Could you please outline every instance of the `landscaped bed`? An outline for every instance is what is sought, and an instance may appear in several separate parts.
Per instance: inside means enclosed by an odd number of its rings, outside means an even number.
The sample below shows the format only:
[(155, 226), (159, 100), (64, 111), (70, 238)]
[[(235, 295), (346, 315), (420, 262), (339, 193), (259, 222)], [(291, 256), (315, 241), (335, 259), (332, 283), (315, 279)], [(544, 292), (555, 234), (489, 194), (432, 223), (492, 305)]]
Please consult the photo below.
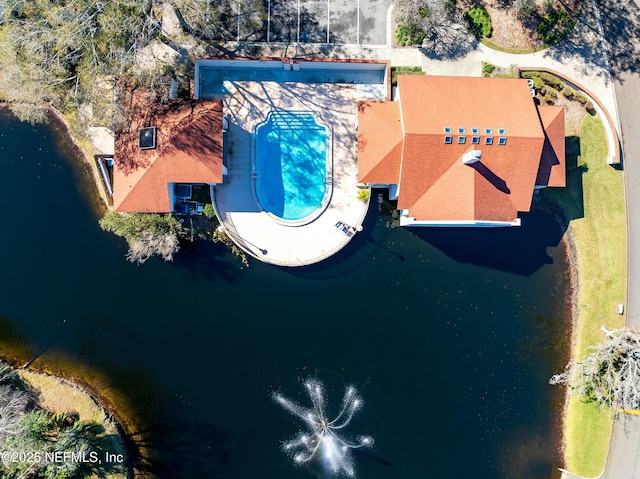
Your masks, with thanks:
[(419, 8), (419, 15), (403, 13), (406, 0), (396, 0), (397, 12), (394, 18), (396, 46), (420, 45), (424, 39), (429, 37), (436, 25), (447, 23), (453, 24), (462, 23), (481, 41), (492, 48), (512, 53), (528, 53), (546, 48), (559, 42), (571, 32), (582, 12), (582, 0), (520, 0), (509, 2), (502, 0), (489, 0), (479, 3), (474, 0), (448, 0), (444, 5), (444, 10), (427, 6)]

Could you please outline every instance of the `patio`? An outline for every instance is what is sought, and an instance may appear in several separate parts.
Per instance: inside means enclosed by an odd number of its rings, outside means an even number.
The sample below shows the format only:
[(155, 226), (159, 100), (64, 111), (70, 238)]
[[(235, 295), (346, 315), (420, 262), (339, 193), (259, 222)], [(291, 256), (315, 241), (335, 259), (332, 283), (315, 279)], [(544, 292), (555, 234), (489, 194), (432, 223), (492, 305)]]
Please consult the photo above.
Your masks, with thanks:
[[(300, 266), (316, 263), (331, 256), (345, 246), (352, 237), (336, 227), (337, 223), (353, 226), (354, 231), (362, 224), (368, 205), (357, 199), (357, 136), (356, 125), (358, 100), (380, 99), (381, 90), (365, 88), (361, 85), (258, 82), (227, 82), (224, 86), (229, 93), (224, 100), (224, 112), (229, 124), (226, 147), (228, 175), (225, 183), (214, 187), (214, 202), (219, 220), (233, 240), (251, 255), (263, 261), (282, 266)], [(263, 121), (271, 110), (300, 111), (311, 111), (317, 114), (328, 127), (332, 146), (333, 173), (330, 179), (332, 186), (331, 198), (325, 210), (313, 221), (301, 226), (289, 225), (262, 210), (256, 199), (252, 181), (253, 133), (257, 124)]]

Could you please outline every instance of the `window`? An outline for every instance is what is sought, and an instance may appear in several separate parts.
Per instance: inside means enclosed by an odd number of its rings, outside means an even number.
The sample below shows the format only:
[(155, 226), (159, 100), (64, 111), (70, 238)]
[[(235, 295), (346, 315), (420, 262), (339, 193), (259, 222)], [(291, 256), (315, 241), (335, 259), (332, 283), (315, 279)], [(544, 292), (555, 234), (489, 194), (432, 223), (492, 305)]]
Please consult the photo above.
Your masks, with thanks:
[(477, 128), (472, 128), (472, 132), (473, 134), (477, 134), (479, 133), (479, 129)]
[(458, 133), (465, 133), (465, 128), (459, 127), (458, 129)]
[(490, 128), (486, 128), (485, 130), (486, 134), (490, 135), (491, 133), (492, 135), (492, 129)]
[(446, 144), (450, 144), (452, 143), (452, 139), (453, 137), (449, 135), (446, 135), (444, 138), (444, 143)]
[(444, 129), (445, 133), (451, 133), (451, 128), (449, 127), (445, 127)]
[(500, 137), (498, 143), (500, 145), (505, 145), (507, 141), (506, 137)]
[(472, 144), (479, 144), (480, 140), (480, 137), (478, 136), (473, 136), (472, 139)]
[(493, 143), (493, 137), (486, 137), (485, 142), (486, 145), (492, 145)]
[(459, 136), (458, 139), (458, 144), (462, 144), (466, 143), (466, 136)]
[(499, 130), (499, 134), (501, 135), (505, 135), (506, 134), (506, 130), (504, 128), (500, 128)]

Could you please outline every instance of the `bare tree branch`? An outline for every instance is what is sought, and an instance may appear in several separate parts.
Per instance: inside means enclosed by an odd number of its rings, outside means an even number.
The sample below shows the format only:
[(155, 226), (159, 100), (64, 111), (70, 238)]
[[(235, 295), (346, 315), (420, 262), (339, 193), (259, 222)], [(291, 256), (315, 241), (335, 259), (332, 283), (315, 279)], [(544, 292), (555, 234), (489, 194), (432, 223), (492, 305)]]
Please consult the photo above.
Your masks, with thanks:
[(569, 363), (563, 373), (555, 375), (549, 380), (550, 384), (566, 384), (570, 389), (572, 394), (597, 403), (603, 407), (618, 407), (630, 409), (640, 409), (640, 333), (627, 329), (621, 329), (610, 331), (602, 328), (606, 336), (604, 341), (600, 346), (592, 348), (593, 352), (583, 360)]

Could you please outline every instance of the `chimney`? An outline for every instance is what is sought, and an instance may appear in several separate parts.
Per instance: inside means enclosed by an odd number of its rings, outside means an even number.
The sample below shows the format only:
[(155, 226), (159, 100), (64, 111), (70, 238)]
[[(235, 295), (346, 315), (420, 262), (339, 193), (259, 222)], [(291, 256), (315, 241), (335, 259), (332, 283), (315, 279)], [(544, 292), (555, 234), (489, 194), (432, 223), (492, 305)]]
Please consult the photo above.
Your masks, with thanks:
[(462, 155), (462, 160), (463, 164), (467, 165), (471, 165), (481, 160), (481, 150), (472, 150)]

